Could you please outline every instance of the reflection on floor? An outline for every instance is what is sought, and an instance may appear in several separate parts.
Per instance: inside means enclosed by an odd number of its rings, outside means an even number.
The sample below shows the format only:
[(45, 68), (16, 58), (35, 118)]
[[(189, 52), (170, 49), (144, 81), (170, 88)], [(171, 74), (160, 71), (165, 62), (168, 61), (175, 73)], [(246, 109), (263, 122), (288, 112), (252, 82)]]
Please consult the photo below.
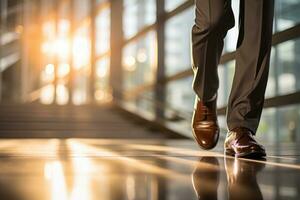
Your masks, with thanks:
[(191, 140), (121, 140), (77, 139), (12, 139), (0, 141), (0, 195), (1, 199), (60, 200), (82, 200), (99, 199), (103, 200), (142, 199), (152, 200), (221, 199), (300, 199), (300, 173), (299, 156), (290, 154), (288, 149), (283, 152), (287, 156), (278, 156), (272, 151), (272, 147), (268, 148), (270, 156), (266, 161), (259, 161), (239, 160), (232, 158), (224, 158), (220, 148), (213, 152), (201, 151)]

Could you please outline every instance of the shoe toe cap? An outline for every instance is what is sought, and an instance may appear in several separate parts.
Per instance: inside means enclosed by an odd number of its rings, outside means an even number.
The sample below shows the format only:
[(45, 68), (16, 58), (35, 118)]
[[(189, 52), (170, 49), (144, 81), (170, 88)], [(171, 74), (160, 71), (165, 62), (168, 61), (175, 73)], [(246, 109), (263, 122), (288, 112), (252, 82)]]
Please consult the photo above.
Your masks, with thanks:
[(194, 136), (197, 142), (200, 146), (202, 148), (206, 150), (208, 150), (214, 148), (217, 144), (219, 136), (219, 128), (217, 127), (210, 127), (208, 128), (200, 128), (202, 129), (197, 128), (193, 128), (193, 130)]

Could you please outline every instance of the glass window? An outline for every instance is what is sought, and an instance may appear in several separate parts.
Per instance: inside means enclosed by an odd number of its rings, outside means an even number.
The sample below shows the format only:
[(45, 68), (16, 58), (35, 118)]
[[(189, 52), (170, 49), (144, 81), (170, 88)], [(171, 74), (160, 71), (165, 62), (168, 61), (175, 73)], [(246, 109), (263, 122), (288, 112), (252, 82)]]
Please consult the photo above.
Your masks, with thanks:
[(107, 0), (96, 0), (96, 3), (99, 4), (109, 1)]
[[(55, 103), (60, 105), (64, 105), (68, 103), (69, 99), (69, 91), (68, 86), (70, 70), (71, 70), (70, 62), (71, 50), (70, 46), (71, 42), (69, 35), (70, 35), (70, 26), (69, 15), (71, 10), (69, 6), (69, 2), (61, 2), (58, 4), (57, 13), (58, 20), (56, 24), (55, 21), (48, 19), (42, 23), (42, 39), (41, 46), (43, 69), (40, 76), (41, 84), (47, 86), (42, 88), (41, 97), (41, 102), (46, 104)], [(56, 85), (53, 84), (56, 77)], [(45, 4), (44, 6), (50, 6), (46, 4)]]
[(195, 94), (192, 89), (192, 85), (193, 77), (188, 77), (182, 79), (176, 80), (168, 83), (166, 87), (166, 96), (165, 117), (167, 126), (175, 130), (179, 131), (186, 136), (191, 137), (191, 128), (190, 121), (192, 117), (192, 114), (194, 106), (195, 98)]
[(126, 90), (131, 89), (146, 83), (153, 83), (155, 79), (156, 65), (156, 53), (157, 51), (156, 36), (155, 32), (149, 32), (142, 38), (136, 41), (130, 43), (124, 47), (123, 51), (123, 55), (122, 62), (124, 73), (124, 85)]
[(99, 55), (100, 55), (109, 51), (110, 45), (110, 8), (105, 8), (107, 9), (102, 10), (96, 18), (96, 54)]
[(180, 5), (187, 1), (188, 0), (165, 0), (165, 10), (168, 12), (173, 10)]
[(300, 123), (300, 105), (292, 105), (290, 106), (286, 106), (278, 108), (272, 108), (264, 109), (259, 127), (257, 132), (257, 136), (261, 139), (265, 141), (276, 142), (276, 141), (285, 142), (300, 142), (300, 127), (296, 125)]
[(190, 8), (178, 15), (170, 19), (166, 22), (165, 39), (165, 59), (166, 75), (168, 76), (176, 74), (178, 72), (191, 68), (190, 40), (191, 33), (191, 29), (194, 22), (194, 8)]
[(218, 107), (223, 107), (227, 105), (227, 102), (229, 97), (232, 84), (233, 80), (234, 73), (235, 69), (235, 61), (231, 61), (229, 62), (219, 66), (218, 68), (219, 82), (218, 99), (217, 101)]
[(140, 111), (143, 116), (148, 118), (149, 119), (154, 119), (155, 113), (154, 98), (154, 94), (153, 90), (148, 90), (138, 95), (135, 101), (135, 105)]
[[(300, 65), (300, 59), (295, 55), (299, 55), (300, 51), (300, 39), (295, 40), (291, 40), (280, 44), (272, 48), (270, 66), (268, 82), (266, 90), (265, 97), (268, 98), (273, 97), (277, 95), (284, 95), (299, 91), (300, 89), (300, 81), (296, 78), (300, 76), (300, 70), (298, 66)], [(234, 74), (235, 66), (235, 61), (231, 61), (218, 67), (219, 74), (220, 84), (218, 100), (218, 105), (221, 107), (226, 105), (229, 96)]]
[[(272, 47), (270, 65), (270, 69), (267, 87), (265, 96), (268, 98), (273, 97), (280, 94), (282, 95), (290, 93), (299, 90), (299, 85), (295, 83), (297, 75), (297, 70), (296, 65), (300, 62), (295, 59), (290, 59), (297, 53), (292, 51), (297, 49), (291, 50), (291, 43), (294, 43), (298, 45), (299, 42), (295, 41), (289, 41), (290, 44), (284, 45), (285, 43), (280, 44), (276, 46)], [(288, 63), (289, 69), (285, 69), (286, 63)], [(290, 54), (289, 57), (285, 57), (285, 53)]]
[(91, 59), (90, 52), (91, 48), (90, 41), (90, 27), (88, 26), (85, 26), (78, 28), (74, 34), (72, 50), (73, 63), (74, 73), (73, 87), (74, 89), (73, 93), (72, 100), (75, 105), (78, 105), (87, 103), (89, 82), (90, 66), (90, 57)]
[(275, 64), (274, 61), (275, 61), (274, 57), (275, 51), (274, 47), (272, 47), (271, 54), (270, 66), (269, 73), (268, 81), (266, 90), (265, 95), (266, 98), (274, 97), (276, 94), (277, 89), (278, 87), (278, 83), (275, 72), (276, 72), (275, 68)]
[(274, 29), (277, 33), (277, 31), (281, 31), (294, 26), (300, 22), (300, 1), (296, 0), (279, 0), (275, 1), (275, 10), (274, 25)]
[(137, 95), (133, 97), (127, 96), (125, 94), (126, 101), (122, 102), (123, 106), (127, 107), (125, 108), (127, 109), (139, 115), (140, 115), (149, 120), (153, 120), (155, 117), (155, 113), (154, 96), (153, 88), (149, 89), (151, 90), (147, 90), (143, 92), (142, 92)]
[(193, 79), (192, 77), (188, 77), (188, 78), (181, 79), (179, 80), (173, 81), (167, 84), (167, 96), (166, 101), (168, 106), (177, 110), (181, 111), (192, 112), (195, 98), (195, 95), (192, 89), (192, 83)]
[(235, 22), (235, 26), (227, 32), (226, 39), (225, 37), (224, 44), (224, 50), (223, 48), (224, 53), (229, 52), (235, 51), (236, 50), (236, 46), (238, 37), (239, 29), (238, 30), (239, 12), (239, 6), (240, 0), (233, 0), (232, 3), (232, 9), (234, 13)]
[(90, 13), (90, 1), (74, 0), (74, 4), (75, 10), (74, 9), (75, 16), (74, 14), (74, 19), (77, 24), (81, 24), (82, 23), (86, 20)]
[(123, 24), (124, 36), (125, 38), (129, 38), (133, 36), (140, 30), (146, 26), (154, 23), (156, 19), (156, 1), (154, 0), (124, 0), (124, 9)]
[(272, 64), (275, 66), (270, 66), (275, 68), (278, 84), (278, 94), (281, 95), (292, 93), (300, 90), (300, 79), (299, 81), (300, 74), (300, 70), (299, 66), (300, 64), (300, 60), (298, 55), (300, 55), (300, 39), (296, 39), (298, 40), (291, 40), (278, 45), (274, 48), (274, 50), (272, 60)]
[[(300, 104), (295, 104), (297, 105), (293, 105), (276, 108), (267, 108), (263, 109), (262, 115), (258, 129), (256, 135), (258, 138), (258, 140), (268, 142), (268, 145), (275, 144), (275, 145), (280, 145), (284, 143), (300, 143), (300, 127), (296, 125), (300, 123)], [(219, 124), (221, 129), (225, 131), (227, 130), (226, 116), (223, 115), (218, 117)], [(278, 149), (281, 146), (277, 146)]]
[[(279, 1), (275, 1), (275, 6), (274, 27), (274, 32), (276, 32), (284, 30), (290, 28), (294, 26), (300, 22), (300, 1), (290, 0), (277, 0)], [(229, 30), (225, 39), (224, 52), (236, 51), (236, 46), (239, 30), (238, 31), (239, 11), (239, 0), (233, 0), (232, 3), (232, 8), (234, 13), (235, 19), (235, 26), (231, 29)]]
[(109, 72), (110, 68), (109, 67), (109, 62), (110, 58), (111, 57), (107, 56), (103, 58), (102, 58), (96, 62), (96, 76), (95, 89), (96, 87), (95, 93), (94, 95), (96, 100), (99, 102), (106, 102), (111, 100), (111, 90), (109, 84)]

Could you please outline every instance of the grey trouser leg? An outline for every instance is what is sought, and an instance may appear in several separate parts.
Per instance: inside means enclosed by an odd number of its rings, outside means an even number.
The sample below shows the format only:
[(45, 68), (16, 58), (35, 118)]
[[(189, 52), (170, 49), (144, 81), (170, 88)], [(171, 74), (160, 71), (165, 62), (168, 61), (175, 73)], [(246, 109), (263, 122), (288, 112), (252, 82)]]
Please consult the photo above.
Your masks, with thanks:
[(268, 78), (270, 54), (272, 37), (272, 31), (274, 7), (274, 0), (240, 0), (240, 28), (236, 54), (236, 65), (233, 83), (227, 109), (227, 122), (229, 130), (230, 130), (236, 127), (247, 127), (255, 133), (259, 123), (264, 102), (264, 96)]
[(228, 30), (234, 26), (234, 18), (231, 6), (231, 0), (196, 0), (196, 8), (195, 15), (196, 13), (195, 24), (192, 29), (192, 59), (193, 63), (192, 67), (194, 72), (193, 88), (198, 97), (203, 101), (206, 101), (212, 98), (217, 92), (219, 84), (217, 69), (222, 51), (223, 47), (223, 40)]

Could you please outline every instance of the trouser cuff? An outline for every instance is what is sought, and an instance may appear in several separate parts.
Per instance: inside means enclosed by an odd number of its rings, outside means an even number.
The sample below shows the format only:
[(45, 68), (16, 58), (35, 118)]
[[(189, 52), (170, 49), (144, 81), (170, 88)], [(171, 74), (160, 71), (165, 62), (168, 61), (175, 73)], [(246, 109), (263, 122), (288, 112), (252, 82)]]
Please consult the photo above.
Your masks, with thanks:
[(254, 135), (256, 135), (257, 127), (258, 129), (258, 124), (256, 120), (252, 120), (254, 121), (239, 121), (231, 122), (227, 122), (228, 126), (228, 129), (229, 131), (235, 128), (239, 127), (243, 127), (248, 129), (253, 132)]

